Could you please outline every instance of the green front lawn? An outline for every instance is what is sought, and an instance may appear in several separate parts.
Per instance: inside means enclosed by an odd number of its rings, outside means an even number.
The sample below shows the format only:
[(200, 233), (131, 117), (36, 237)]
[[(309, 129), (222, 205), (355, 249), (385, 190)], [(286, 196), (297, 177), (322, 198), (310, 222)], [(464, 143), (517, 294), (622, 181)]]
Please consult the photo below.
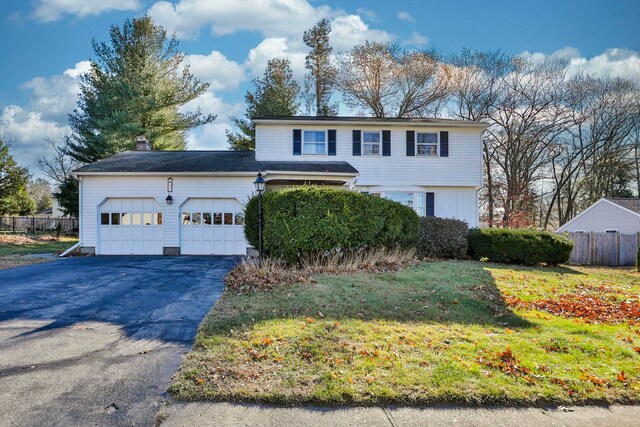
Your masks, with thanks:
[(46, 235), (40, 236), (8, 235), (0, 235), (0, 256), (51, 253), (60, 253), (67, 249), (79, 241), (77, 238), (63, 236), (57, 239), (53, 236)]
[(529, 403), (640, 402), (640, 295), (640, 275), (627, 269), (565, 268), (527, 268), (466, 261), (443, 261), (423, 264), (398, 273), (318, 277), (318, 282), (293, 285), (271, 292), (237, 296), (226, 291), (201, 325), (193, 352), (186, 359), (169, 391), (181, 399), (243, 400), (276, 403), (357, 404), (395, 403), (403, 404), (455, 402), (460, 403)]

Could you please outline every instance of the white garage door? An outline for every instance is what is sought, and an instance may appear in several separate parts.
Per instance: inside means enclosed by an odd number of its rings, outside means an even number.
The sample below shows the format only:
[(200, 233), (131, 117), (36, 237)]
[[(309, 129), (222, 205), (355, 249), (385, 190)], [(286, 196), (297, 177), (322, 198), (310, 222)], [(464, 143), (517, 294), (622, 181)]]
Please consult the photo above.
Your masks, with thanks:
[(195, 198), (187, 200), (181, 209), (181, 229), (180, 233), (181, 245), (181, 254), (190, 255), (204, 254), (227, 255), (245, 255), (247, 246), (244, 236), (244, 230), (243, 205), (234, 199), (206, 199)]
[(99, 208), (98, 254), (109, 255), (129, 254), (144, 255), (161, 255), (163, 251), (164, 234), (163, 225), (163, 213), (162, 206), (152, 198), (109, 198)]

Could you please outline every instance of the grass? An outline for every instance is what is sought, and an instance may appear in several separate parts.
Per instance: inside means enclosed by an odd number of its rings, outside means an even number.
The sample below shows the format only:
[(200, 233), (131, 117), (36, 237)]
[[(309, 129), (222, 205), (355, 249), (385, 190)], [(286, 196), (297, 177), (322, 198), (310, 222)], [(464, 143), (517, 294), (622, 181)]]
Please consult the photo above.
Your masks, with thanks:
[[(640, 291), (640, 276), (628, 269), (564, 268), (527, 268), (466, 261), (443, 261), (422, 264), (397, 273), (319, 276), (316, 283), (297, 284), (267, 292), (239, 295), (226, 292), (207, 316), (199, 330), (195, 345), (169, 389), (175, 397), (188, 400), (222, 400), (317, 404), (414, 404), (445, 403), (556, 404), (610, 402), (640, 402), (640, 327), (627, 321), (615, 324), (592, 323), (594, 318), (568, 317), (530, 308), (537, 301), (568, 298), (567, 295), (587, 295), (614, 303), (636, 299)], [(504, 300), (527, 309), (508, 307)]]
[(60, 238), (47, 234), (35, 236), (19, 235), (0, 235), (0, 269), (3, 269), (42, 262), (46, 262), (48, 260), (26, 257), (23, 255), (35, 254), (60, 253), (67, 249), (79, 241), (77, 238), (61, 236)]

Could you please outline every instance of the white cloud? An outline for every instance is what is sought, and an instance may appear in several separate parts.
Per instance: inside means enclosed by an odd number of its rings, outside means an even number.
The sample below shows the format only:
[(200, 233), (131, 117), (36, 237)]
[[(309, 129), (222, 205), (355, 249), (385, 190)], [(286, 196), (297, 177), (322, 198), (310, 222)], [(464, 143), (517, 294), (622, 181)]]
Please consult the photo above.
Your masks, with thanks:
[(36, 19), (43, 22), (51, 22), (61, 19), (65, 14), (79, 16), (77, 17), (95, 16), (110, 11), (123, 11), (138, 10), (142, 7), (140, 0), (36, 0), (32, 16)]
[(253, 77), (262, 76), (266, 67), (268, 61), (273, 58), (288, 58), (291, 62), (291, 67), (293, 72), (294, 78), (300, 80), (304, 74), (305, 70), (304, 66), (307, 49), (302, 43), (296, 43), (284, 37), (275, 37), (265, 39), (249, 52), (245, 65)]
[(608, 49), (601, 54), (588, 59), (582, 56), (577, 48), (570, 47), (566, 47), (556, 51), (549, 55), (539, 52), (534, 52), (524, 51), (519, 55), (535, 61), (542, 61), (547, 58), (568, 60), (568, 67), (569, 75), (573, 75), (580, 72), (587, 73), (596, 76), (607, 77), (617, 77), (626, 78), (634, 81), (640, 83), (640, 52), (630, 50), (621, 48)]
[(191, 54), (185, 57), (185, 64), (190, 65), (190, 70), (196, 77), (205, 82), (210, 82), (209, 90), (217, 91), (235, 89), (239, 86), (240, 83), (246, 79), (244, 66), (226, 58), (222, 53), (214, 50), (208, 55)]
[(376, 12), (372, 10), (364, 8), (357, 8), (356, 11), (357, 14), (366, 17), (369, 21), (374, 22), (378, 22), (378, 17)]
[(395, 38), (385, 31), (370, 29), (368, 25), (363, 22), (360, 16), (356, 15), (347, 15), (336, 17), (332, 23), (332, 31), (330, 35), (331, 43), (338, 51), (348, 49), (357, 44), (361, 44), (368, 40), (369, 41), (387, 42), (391, 41)]
[(14, 141), (12, 152), (17, 162), (22, 166), (28, 166), (31, 172), (37, 172), (37, 161), (42, 154), (42, 148), (45, 137), (56, 137), (69, 131), (68, 125), (45, 119), (41, 112), (28, 111), (16, 105), (11, 105), (4, 108), (0, 117), (0, 132), (4, 137)]
[(416, 22), (416, 21), (411, 14), (405, 11), (401, 11), (397, 13), (397, 18), (408, 22)]
[(403, 40), (402, 44), (406, 46), (417, 47), (421, 47), (425, 46), (429, 42), (429, 38), (418, 33), (419, 32), (413, 31), (410, 38)]
[(175, 4), (167, 1), (158, 1), (149, 8), (148, 13), (154, 20), (182, 38), (195, 38), (202, 27), (210, 27), (212, 34), (219, 35), (229, 34), (243, 30), (262, 32), (265, 36), (285, 35), (295, 35), (300, 37), (303, 31), (314, 25), (318, 20), (331, 14), (331, 9), (327, 6), (314, 7), (307, 0), (218, 0), (212, 1), (190, 0), (181, 0)]
[(50, 119), (61, 120), (66, 121), (67, 115), (76, 107), (77, 96), (79, 92), (79, 77), (90, 69), (90, 61), (81, 61), (72, 68), (64, 71), (63, 74), (50, 77), (37, 77), (24, 83), (21, 88), (31, 91), (30, 102), (32, 109)]

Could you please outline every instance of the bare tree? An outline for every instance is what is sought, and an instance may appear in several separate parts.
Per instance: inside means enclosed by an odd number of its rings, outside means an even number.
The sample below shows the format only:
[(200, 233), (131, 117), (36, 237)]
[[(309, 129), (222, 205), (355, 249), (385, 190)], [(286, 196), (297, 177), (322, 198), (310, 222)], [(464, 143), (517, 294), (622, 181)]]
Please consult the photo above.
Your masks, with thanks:
[[(498, 99), (503, 92), (504, 87), (501, 83), (504, 76), (512, 70), (512, 57), (498, 51), (472, 51), (465, 48), (460, 55), (456, 55), (449, 58), (449, 62), (453, 65), (451, 91), (451, 98), (449, 114), (456, 119), (475, 121), (489, 121), (490, 117), (494, 114)], [(487, 133), (483, 139), (483, 147), (484, 181), (483, 198), (486, 202), (487, 218), (489, 227), (493, 226), (494, 219), (495, 193), (496, 189), (494, 184), (493, 171), (496, 144)]]
[(449, 96), (450, 83), (452, 75), (451, 67), (441, 62), (434, 53), (424, 52), (405, 52), (396, 45), (373, 42), (366, 42), (365, 44), (356, 46), (350, 51), (339, 54), (337, 58), (338, 71), (336, 85), (342, 92), (345, 103), (351, 108), (359, 108), (376, 117), (421, 117), (435, 112), (440, 104)]
[(50, 154), (42, 156), (38, 161), (39, 166), (44, 175), (51, 179), (57, 187), (72, 177), (72, 171), (78, 167), (79, 163), (68, 153), (67, 138), (60, 138), (60, 142), (49, 137), (45, 139), (48, 148), (44, 148), (50, 151)]

